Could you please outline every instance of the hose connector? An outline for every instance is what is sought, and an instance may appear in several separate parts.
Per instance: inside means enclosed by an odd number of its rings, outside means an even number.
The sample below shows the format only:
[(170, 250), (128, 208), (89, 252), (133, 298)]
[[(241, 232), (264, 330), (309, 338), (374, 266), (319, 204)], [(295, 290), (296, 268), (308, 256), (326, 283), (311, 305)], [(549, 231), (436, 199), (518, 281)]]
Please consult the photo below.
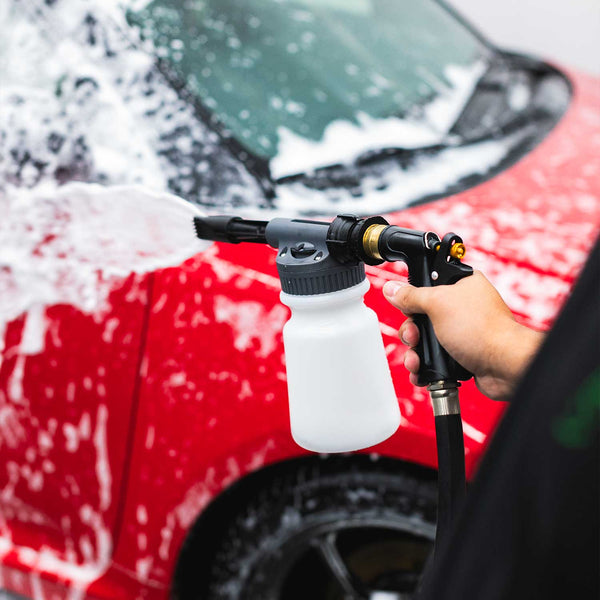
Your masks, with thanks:
[(371, 257), (379, 260), (383, 260), (378, 247), (380, 235), (389, 226), (380, 224), (373, 224), (367, 228), (363, 235), (363, 248), (366, 254)]
[(460, 383), (453, 381), (438, 381), (428, 385), (428, 389), (432, 405), (434, 417), (450, 415), (461, 415), (458, 390)]

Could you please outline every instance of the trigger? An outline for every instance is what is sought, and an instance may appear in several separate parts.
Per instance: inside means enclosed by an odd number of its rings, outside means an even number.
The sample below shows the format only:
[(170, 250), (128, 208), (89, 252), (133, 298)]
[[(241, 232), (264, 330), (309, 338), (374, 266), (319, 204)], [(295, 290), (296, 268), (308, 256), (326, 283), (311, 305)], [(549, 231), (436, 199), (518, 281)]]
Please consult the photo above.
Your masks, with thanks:
[(463, 278), (473, 274), (473, 268), (469, 265), (462, 263), (461, 258), (466, 254), (466, 249), (462, 239), (456, 234), (451, 232), (446, 234), (438, 246), (436, 246), (436, 252), (432, 267), (431, 279), (434, 286), (452, 284)]

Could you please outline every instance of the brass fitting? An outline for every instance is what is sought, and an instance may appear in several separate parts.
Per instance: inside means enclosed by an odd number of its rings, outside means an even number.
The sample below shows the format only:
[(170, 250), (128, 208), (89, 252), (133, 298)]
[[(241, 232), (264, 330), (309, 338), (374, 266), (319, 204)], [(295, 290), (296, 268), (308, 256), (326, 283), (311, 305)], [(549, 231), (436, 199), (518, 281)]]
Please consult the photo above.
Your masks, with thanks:
[(466, 252), (466, 248), (464, 244), (462, 243), (456, 243), (452, 245), (452, 246), (449, 253), (452, 257), (460, 260), (465, 256)]
[(376, 224), (369, 226), (363, 235), (363, 248), (366, 254), (372, 258), (383, 260), (382, 256), (380, 255), (378, 247), (379, 239), (383, 231), (387, 229), (388, 225)]

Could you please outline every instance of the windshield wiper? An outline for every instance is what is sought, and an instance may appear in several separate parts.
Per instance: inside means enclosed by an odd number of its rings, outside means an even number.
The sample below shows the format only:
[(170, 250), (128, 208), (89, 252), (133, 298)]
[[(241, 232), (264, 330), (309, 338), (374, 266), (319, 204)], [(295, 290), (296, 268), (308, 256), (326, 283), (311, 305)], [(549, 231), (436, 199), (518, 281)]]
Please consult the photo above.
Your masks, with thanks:
[(394, 158), (402, 162), (405, 160), (412, 161), (416, 155), (429, 155), (436, 154), (442, 150), (454, 145), (448, 140), (431, 145), (411, 148), (397, 147), (387, 147), (374, 150), (370, 150), (360, 155), (355, 159), (354, 164), (359, 166), (368, 165), (379, 162), (387, 158)]
[(351, 162), (326, 165), (307, 172), (284, 176), (276, 180), (275, 184), (283, 184), (301, 182), (311, 188), (322, 190), (332, 187), (343, 187), (347, 189), (358, 189), (366, 175), (373, 175), (373, 169), (384, 169), (386, 161), (392, 161), (404, 168), (409, 168), (416, 159), (421, 156), (432, 156), (454, 145), (448, 139), (447, 143), (443, 143), (415, 148), (387, 147), (368, 151), (360, 155)]

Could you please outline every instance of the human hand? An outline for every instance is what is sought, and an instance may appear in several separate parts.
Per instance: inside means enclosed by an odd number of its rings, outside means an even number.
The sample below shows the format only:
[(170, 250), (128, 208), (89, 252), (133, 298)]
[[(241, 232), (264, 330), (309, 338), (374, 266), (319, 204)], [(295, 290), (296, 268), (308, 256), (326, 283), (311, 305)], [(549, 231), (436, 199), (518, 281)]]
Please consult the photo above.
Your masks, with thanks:
[[(542, 342), (544, 335), (517, 323), (510, 310), (494, 287), (481, 272), (475, 271), (473, 275), (465, 278), (453, 285), (419, 288), (389, 280), (383, 288), (385, 298), (409, 317), (414, 314), (428, 314), (439, 342), (456, 361), (474, 374), (476, 383), (481, 392), (492, 399), (501, 400), (508, 399)], [(419, 341), (419, 330), (410, 318), (404, 322), (399, 331), (400, 339), (410, 348), (405, 355), (404, 364), (411, 374), (410, 379), (416, 386), (419, 367), (419, 357), (413, 349)]]

